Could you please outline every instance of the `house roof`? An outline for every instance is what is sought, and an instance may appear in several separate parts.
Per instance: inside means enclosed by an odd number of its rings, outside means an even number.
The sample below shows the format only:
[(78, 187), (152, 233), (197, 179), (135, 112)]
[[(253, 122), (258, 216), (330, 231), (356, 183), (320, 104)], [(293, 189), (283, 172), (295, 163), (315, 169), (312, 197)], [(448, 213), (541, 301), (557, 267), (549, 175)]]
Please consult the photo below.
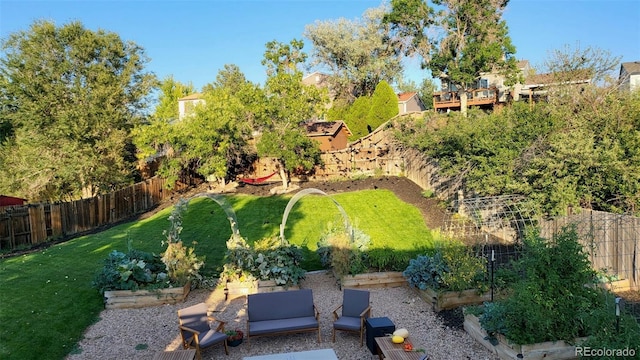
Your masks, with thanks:
[(417, 92), (406, 92), (398, 94), (398, 101), (401, 102), (405, 102), (417, 95)]
[(303, 84), (308, 85), (314, 85), (318, 87), (324, 86), (328, 86), (327, 80), (328, 82), (329, 75), (317, 71), (303, 77), (302, 82)]
[(635, 74), (640, 74), (640, 61), (636, 61), (634, 62), (626, 62), (621, 64), (621, 69), (620, 74), (623, 74), (623, 72), (630, 75)]
[(194, 100), (198, 100), (202, 98), (202, 94), (200, 93), (194, 93), (192, 94), (191, 94), (182, 98), (178, 99), (178, 101), (185, 101)]
[(320, 121), (316, 122), (305, 123), (305, 126), (308, 136), (312, 137), (317, 136), (333, 136), (337, 134), (343, 126), (346, 130), (349, 135), (353, 134), (351, 132), (343, 121)]
[(577, 70), (570, 72), (549, 73), (537, 74), (530, 74), (525, 80), (525, 87), (535, 87), (546, 86), (556, 84), (564, 84), (589, 83), (591, 80), (591, 72), (588, 70)]

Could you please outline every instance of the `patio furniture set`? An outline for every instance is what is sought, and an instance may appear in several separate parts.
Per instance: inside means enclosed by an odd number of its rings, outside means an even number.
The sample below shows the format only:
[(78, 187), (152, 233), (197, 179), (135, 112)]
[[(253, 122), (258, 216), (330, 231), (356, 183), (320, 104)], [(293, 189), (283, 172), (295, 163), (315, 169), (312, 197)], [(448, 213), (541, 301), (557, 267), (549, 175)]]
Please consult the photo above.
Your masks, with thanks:
[[(246, 336), (249, 347), (251, 338), (261, 336), (308, 332), (317, 332), (318, 342), (321, 342), (319, 318), (320, 314), (313, 301), (312, 289), (296, 290), (251, 294), (247, 295), (247, 326)], [(346, 331), (359, 333), (361, 346), (363, 345), (365, 328), (368, 330), (367, 345), (373, 354), (398, 359), (416, 360), (421, 358), (415, 357), (393, 357), (387, 356), (387, 348), (381, 341), (376, 349), (372, 349), (373, 337), (387, 335), (381, 332), (389, 328), (373, 330), (372, 325), (376, 319), (386, 319), (390, 322), (387, 318), (371, 318), (370, 292), (365, 290), (343, 289), (343, 302), (333, 312), (333, 343), (336, 331)], [(227, 356), (229, 353), (227, 339), (224, 328), (225, 322), (215, 319), (208, 310), (206, 303), (201, 303), (182, 309), (178, 310), (179, 326), (183, 348), (196, 350), (192, 356), (202, 360), (202, 350), (218, 344), (223, 344)], [(291, 354), (287, 359), (295, 359), (295, 352)], [(322, 349), (328, 351), (334, 353), (332, 349)], [(171, 359), (168, 354), (163, 358)], [(371, 324), (366, 321), (371, 319)]]

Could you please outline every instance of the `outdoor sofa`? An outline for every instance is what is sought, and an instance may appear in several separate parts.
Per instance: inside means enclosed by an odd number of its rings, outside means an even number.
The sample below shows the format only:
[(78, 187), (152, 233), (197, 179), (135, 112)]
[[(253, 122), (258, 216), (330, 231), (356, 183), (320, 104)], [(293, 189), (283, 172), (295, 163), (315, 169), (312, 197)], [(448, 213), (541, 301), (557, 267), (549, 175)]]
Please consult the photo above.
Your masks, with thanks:
[(320, 328), (319, 323), (319, 313), (313, 301), (312, 289), (303, 289), (299, 290), (285, 291), (251, 294), (247, 296), (247, 340), (250, 345), (250, 337), (291, 333), (310, 332), (317, 331), (318, 335), (318, 342), (321, 342)]

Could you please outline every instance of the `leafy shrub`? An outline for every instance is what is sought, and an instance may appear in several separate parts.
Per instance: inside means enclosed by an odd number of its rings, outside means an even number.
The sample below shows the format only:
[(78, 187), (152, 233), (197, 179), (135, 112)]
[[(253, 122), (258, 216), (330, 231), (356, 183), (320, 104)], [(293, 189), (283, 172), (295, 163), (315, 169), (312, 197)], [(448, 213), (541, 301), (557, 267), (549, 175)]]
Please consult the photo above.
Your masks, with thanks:
[[(589, 337), (580, 345), (584, 347), (589, 347), (593, 349), (634, 349), (636, 356), (640, 355), (640, 324), (636, 321), (635, 317), (622, 307), (619, 320), (616, 318), (615, 295), (610, 293), (605, 293), (605, 301), (603, 306), (592, 311), (587, 323)], [(604, 356), (599, 359), (620, 359), (620, 357), (610, 356)]]
[[(526, 344), (559, 340), (573, 341), (574, 339), (588, 334), (590, 318), (595, 310), (604, 306), (602, 293), (594, 286), (584, 286), (594, 283), (595, 273), (591, 268), (587, 255), (578, 241), (578, 235), (574, 228), (565, 228), (553, 241), (545, 240), (535, 233), (529, 234), (524, 240), (524, 254), (514, 265), (514, 271), (521, 276), (513, 286), (511, 296), (497, 302), (492, 306), (485, 309), (485, 315), (479, 319), (484, 329), (495, 331), (499, 331), (511, 341), (520, 344)], [(495, 325), (502, 318), (502, 323)]]
[(487, 283), (485, 279), (486, 266), (485, 259), (474, 256), (469, 248), (457, 243), (451, 243), (438, 247), (433, 255), (420, 255), (416, 258), (410, 260), (409, 265), (402, 274), (407, 278), (409, 285), (423, 290), (429, 288), (436, 290), (462, 291), (468, 289), (477, 289), (480, 291), (487, 291)]
[(366, 251), (370, 243), (370, 237), (362, 231), (356, 228), (351, 229), (352, 233), (350, 234), (343, 229), (333, 226), (329, 226), (328, 230), (322, 234), (321, 238), (318, 244), (317, 252), (320, 258), (322, 265), (326, 267), (332, 267), (335, 273), (339, 276), (350, 274), (353, 275), (361, 273), (367, 269), (366, 258)]
[(182, 229), (182, 214), (187, 210), (187, 202), (182, 199), (175, 205), (168, 219), (171, 224), (168, 230), (162, 231), (166, 238), (163, 242), (167, 247), (162, 256), (162, 260), (165, 264), (168, 270), (169, 277), (172, 283), (182, 285), (186, 284), (189, 281), (199, 281), (203, 278), (198, 271), (205, 265), (203, 259), (196, 256), (194, 248), (184, 246), (180, 236)]
[(169, 287), (170, 283), (168, 276), (166, 267), (159, 255), (131, 249), (126, 253), (114, 250), (109, 255), (104, 261), (104, 265), (101, 271), (96, 275), (92, 284), (103, 295), (105, 291), (116, 290), (127, 290), (150, 289), (164, 288)]
[(443, 286), (442, 275), (449, 270), (446, 264), (444, 263), (441, 252), (436, 252), (433, 256), (425, 255), (420, 255), (416, 258), (410, 260), (409, 265), (404, 271), (403, 275), (407, 280), (410, 286), (418, 288), (422, 290), (429, 288), (436, 290), (440, 289)]
[(413, 254), (405, 251), (398, 251), (392, 248), (386, 247), (371, 249), (366, 253), (366, 260), (369, 267), (378, 271), (402, 271), (407, 268), (408, 265)]
[(304, 277), (305, 271), (301, 268), (302, 252), (300, 248), (287, 242), (283, 242), (276, 237), (262, 239), (255, 242), (253, 248), (247, 244), (246, 240), (238, 235), (233, 235), (227, 242), (227, 249), (222, 275), (224, 282), (237, 280), (242, 281), (265, 280), (272, 280), (278, 285), (297, 285)]

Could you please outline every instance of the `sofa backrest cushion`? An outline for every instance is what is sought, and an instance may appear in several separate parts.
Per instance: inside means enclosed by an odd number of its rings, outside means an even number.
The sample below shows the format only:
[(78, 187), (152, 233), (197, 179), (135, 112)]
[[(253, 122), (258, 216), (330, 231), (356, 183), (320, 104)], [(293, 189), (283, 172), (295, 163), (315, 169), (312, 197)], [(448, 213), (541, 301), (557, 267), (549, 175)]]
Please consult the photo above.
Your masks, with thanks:
[(251, 294), (247, 296), (248, 312), (248, 322), (258, 321), (315, 316), (312, 289), (302, 289), (298, 290), (275, 292)]

